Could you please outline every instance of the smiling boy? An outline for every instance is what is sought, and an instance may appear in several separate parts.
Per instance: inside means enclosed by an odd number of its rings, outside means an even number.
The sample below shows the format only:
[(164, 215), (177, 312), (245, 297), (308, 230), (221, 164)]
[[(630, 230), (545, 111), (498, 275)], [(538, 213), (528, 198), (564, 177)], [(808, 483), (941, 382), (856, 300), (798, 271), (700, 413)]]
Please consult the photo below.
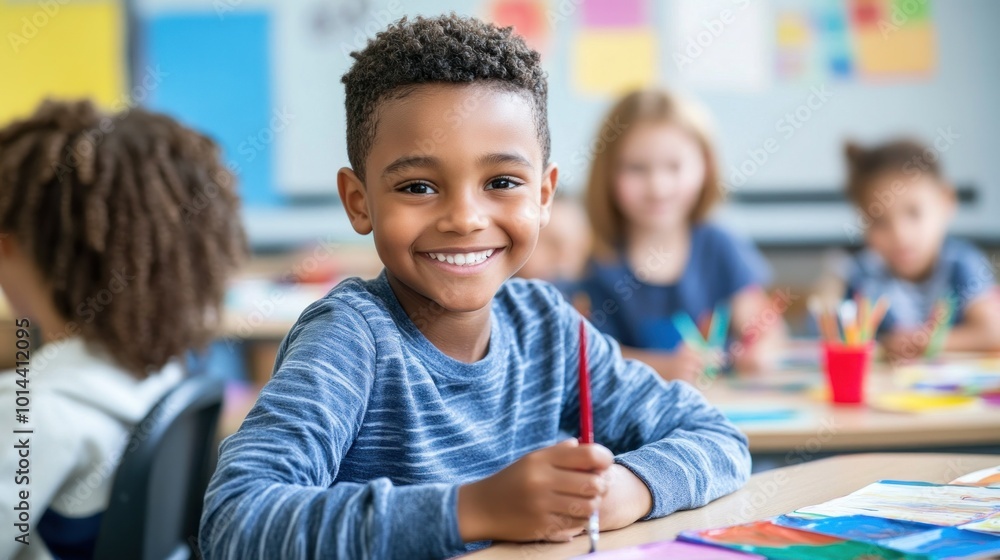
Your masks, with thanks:
[(349, 167), (340, 170), (337, 184), (347, 215), (358, 234), (372, 234), (385, 271), (375, 280), (348, 279), (306, 310), (281, 345), (273, 376), (239, 431), (222, 444), (219, 466), (207, 493), (200, 543), (205, 558), (418, 558), (451, 556), (500, 540), (566, 540), (582, 531), (592, 510), (599, 510), (602, 530), (704, 504), (739, 487), (750, 475), (746, 438), (686, 383), (664, 381), (646, 365), (622, 358), (617, 344), (586, 325), (597, 445), (579, 445), (574, 438), (579, 422), (577, 386), (579, 315), (546, 283), (509, 279), (527, 260), (548, 217), (558, 173), (550, 161), (545, 82), (538, 55), (507, 30), (455, 15), (400, 21), (371, 41), (346, 75)]

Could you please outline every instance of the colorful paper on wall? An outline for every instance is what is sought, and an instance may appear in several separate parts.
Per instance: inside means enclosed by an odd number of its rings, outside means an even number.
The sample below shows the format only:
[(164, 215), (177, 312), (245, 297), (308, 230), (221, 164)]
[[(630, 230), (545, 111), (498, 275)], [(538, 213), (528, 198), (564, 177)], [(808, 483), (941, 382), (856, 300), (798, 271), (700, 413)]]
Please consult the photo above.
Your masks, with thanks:
[(234, 169), (240, 180), (240, 194), (247, 206), (272, 204), (278, 199), (272, 174), (273, 148), (276, 136), (295, 116), (272, 108), (271, 102), (269, 17), (267, 13), (247, 10), (232, 12), (221, 18), (213, 12), (157, 15), (147, 22), (148, 63), (161, 69), (167, 76), (153, 92), (150, 106), (196, 125), (218, 141), (223, 149), (223, 157)]
[(595, 95), (618, 95), (630, 89), (643, 87), (653, 84), (656, 76), (656, 38), (650, 29), (626, 31), (582, 31), (575, 37), (573, 68), (574, 83), (580, 93)]
[(752, 2), (733, 2), (729, 0), (676, 0), (669, 3), (668, 53), (670, 68), (674, 73), (671, 78), (683, 87), (699, 90), (754, 92), (766, 91), (772, 85), (774, 52), (771, 4), (769, 0), (756, 0)]
[(852, 0), (852, 9), (857, 60), (857, 66), (862, 74), (870, 78), (898, 76), (927, 75), (933, 71), (936, 64), (936, 42), (934, 29), (930, 14), (930, 0), (910, 0), (903, 2), (891, 0)]
[(642, 26), (648, 23), (648, 11), (647, 0), (583, 0), (582, 6), (583, 14), (583, 25), (587, 27), (629, 27)]
[(66, 3), (15, 2), (0, 0), (0, 34), (5, 44), (0, 49), (0, 68), (5, 78), (4, 87), (0, 87), (0, 126), (12, 119), (29, 115), (45, 97), (89, 97), (111, 110), (122, 109), (128, 100), (126, 94), (127, 81), (123, 6), (119, 0)]
[(550, 25), (546, 18), (547, 7), (545, 0), (494, 0), (489, 7), (489, 20), (501, 27), (512, 26), (515, 32), (523, 37), (528, 45), (544, 55), (548, 49), (550, 34)]

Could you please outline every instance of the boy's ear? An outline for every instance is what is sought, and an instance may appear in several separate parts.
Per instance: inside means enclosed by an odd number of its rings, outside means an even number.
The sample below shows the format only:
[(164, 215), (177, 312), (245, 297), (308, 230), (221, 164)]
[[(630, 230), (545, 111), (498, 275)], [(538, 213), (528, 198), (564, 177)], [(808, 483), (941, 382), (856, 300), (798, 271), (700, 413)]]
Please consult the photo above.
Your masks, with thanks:
[(540, 227), (544, 227), (548, 224), (551, 214), (551, 210), (557, 187), (558, 171), (557, 164), (553, 162), (549, 164), (543, 172), (541, 186), (540, 208), (539, 211)]
[(354, 230), (362, 236), (372, 232), (372, 223), (367, 203), (367, 194), (364, 184), (351, 168), (343, 167), (338, 172), (337, 177), (338, 191), (343, 205)]

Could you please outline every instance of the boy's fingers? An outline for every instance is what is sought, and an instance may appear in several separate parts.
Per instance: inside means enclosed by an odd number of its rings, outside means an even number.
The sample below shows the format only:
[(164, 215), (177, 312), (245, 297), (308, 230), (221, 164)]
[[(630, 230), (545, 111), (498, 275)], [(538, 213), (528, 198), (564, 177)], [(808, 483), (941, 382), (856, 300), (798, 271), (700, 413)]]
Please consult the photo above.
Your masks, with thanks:
[(552, 463), (556, 468), (589, 471), (607, 469), (613, 462), (614, 456), (607, 448), (599, 444), (583, 444), (572, 448), (568, 447), (559, 448), (552, 456)]
[(600, 497), (586, 498), (575, 497), (559, 494), (557, 494), (551, 497), (551, 507), (552, 513), (569, 517), (576, 520), (588, 520), (591, 514), (599, 509), (600, 505)]
[(607, 481), (600, 474), (585, 472), (574, 470), (564, 470), (559, 473), (551, 488), (555, 493), (571, 497), (582, 498), (588, 499), (603, 495), (607, 489)]

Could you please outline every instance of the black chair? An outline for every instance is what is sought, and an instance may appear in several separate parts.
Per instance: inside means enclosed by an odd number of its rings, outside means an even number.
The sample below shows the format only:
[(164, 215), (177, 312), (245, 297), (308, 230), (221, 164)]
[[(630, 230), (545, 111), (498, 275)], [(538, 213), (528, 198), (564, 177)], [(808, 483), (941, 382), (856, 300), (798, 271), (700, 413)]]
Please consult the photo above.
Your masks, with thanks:
[(165, 395), (133, 431), (115, 476), (108, 507), (103, 517), (94, 552), (94, 560), (182, 560), (200, 557), (197, 547), (198, 529), (206, 487), (217, 462), (216, 431), (223, 398), (224, 382), (199, 375), (186, 379)]

